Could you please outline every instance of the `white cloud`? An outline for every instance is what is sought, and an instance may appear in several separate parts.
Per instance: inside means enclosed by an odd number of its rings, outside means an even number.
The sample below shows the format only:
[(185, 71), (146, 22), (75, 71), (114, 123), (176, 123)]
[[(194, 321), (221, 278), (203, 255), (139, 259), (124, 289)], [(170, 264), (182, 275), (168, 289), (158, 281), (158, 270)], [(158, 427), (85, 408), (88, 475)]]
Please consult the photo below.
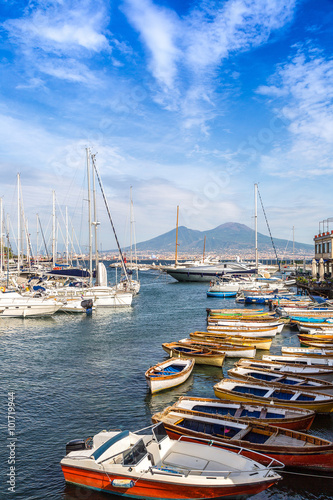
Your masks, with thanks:
[(173, 89), (176, 76), (176, 64), (181, 55), (180, 50), (176, 43), (181, 27), (180, 21), (174, 12), (168, 9), (154, 5), (150, 0), (127, 0), (125, 6), (125, 11), (130, 21), (139, 32), (151, 54), (150, 68), (152, 73), (161, 86), (166, 89)]
[(298, 49), (297, 54), (286, 63), (280, 66), (271, 78), (270, 85), (259, 87), (258, 93), (270, 97), (276, 112), (288, 125), (290, 144), (282, 149), (274, 148), (270, 155), (263, 158), (262, 163), (268, 171), (275, 175), (303, 177), (322, 175), (333, 172), (333, 61), (326, 59), (316, 51), (303, 51)]
[(102, 2), (98, 1), (92, 3), (86, 0), (80, 1), (72, 0), (68, 2), (50, 1), (45, 6), (43, 1), (33, 5), (31, 11), (27, 11), (25, 17), (6, 20), (3, 26), (10, 34), (11, 38), (21, 45), (41, 49), (45, 52), (55, 53), (70, 53), (75, 49), (84, 49), (96, 52), (107, 49), (109, 44), (107, 38), (103, 32), (107, 23), (107, 15)]

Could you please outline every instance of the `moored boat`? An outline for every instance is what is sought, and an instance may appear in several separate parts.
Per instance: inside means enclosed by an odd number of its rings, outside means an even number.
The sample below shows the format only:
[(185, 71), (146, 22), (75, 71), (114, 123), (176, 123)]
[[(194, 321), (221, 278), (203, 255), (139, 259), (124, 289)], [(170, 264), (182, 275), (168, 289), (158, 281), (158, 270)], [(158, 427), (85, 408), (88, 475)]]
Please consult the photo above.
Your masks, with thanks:
[[(229, 443), (237, 444), (237, 446), (245, 446), (253, 451), (262, 453), (282, 462), (287, 467), (328, 471), (333, 471), (333, 442), (300, 432), (256, 422), (249, 423), (230, 419), (226, 417), (193, 412), (179, 408), (170, 407), (152, 416), (153, 422), (162, 422), (170, 438), (176, 439), (180, 436), (185, 435), (191, 441), (195, 442), (204, 439), (212, 439), (212, 446), (224, 448)], [(251, 452), (245, 451), (245, 455), (251, 458)], [(267, 463), (267, 458), (261, 458), (263, 464)]]
[(211, 349), (203, 348), (196, 348), (191, 346), (187, 346), (182, 344), (178, 342), (173, 342), (171, 343), (163, 343), (162, 346), (164, 350), (168, 353), (170, 357), (186, 358), (195, 360), (196, 364), (202, 364), (216, 366), (222, 366), (226, 355), (222, 352)]
[(265, 338), (257, 337), (237, 336), (220, 333), (213, 334), (209, 332), (199, 332), (198, 331), (190, 333), (190, 337), (194, 340), (202, 340), (206, 342), (218, 343), (221, 342), (229, 342), (235, 345), (251, 346), (257, 349), (268, 350), (270, 349), (272, 342), (272, 338), (268, 337)]
[(201, 341), (199, 340), (197, 341), (193, 339), (184, 338), (179, 340), (179, 343), (196, 348), (202, 348), (213, 349), (224, 353), (226, 357), (235, 357), (239, 358), (241, 357), (250, 358), (254, 358), (256, 351), (255, 347), (247, 346), (237, 346), (230, 343), (216, 343)]
[(222, 416), (247, 422), (254, 422), (265, 423), (279, 427), (287, 428), (295, 430), (308, 430), (311, 426), (316, 414), (314, 411), (296, 408), (284, 408), (273, 405), (262, 405), (256, 404), (235, 402), (218, 399), (182, 396), (173, 404), (172, 408), (182, 408), (190, 411)]
[(223, 399), (235, 400), (247, 402), (258, 402), (266, 404), (270, 403), (286, 407), (295, 407), (313, 410), (319, 413), (328, 413), (333, 411), (333, 397), (322, 393), (307, 391), (303, 389), (293, 388), (295, 389), (284, 388), (263, 382), (250, 382), (243, 380), (225, 378), (213, 386), (216, 397)]
[(311, 355), (313, 354), (298, 356), (287, 352), (282, 355), (263, 355), (262, 359), (264, 360), (275, 361), (292, 364), (299, 363), (306, 365), (322, 365), (326, 366), (333, 367), (333, 358), (328, 357), (319, 355)]
[(243, 365), (240, 365), (228, 370), (228, 376), (231, 378), (245, 380), (251, 382), (262, 381), (268, 384), (271, 384), (277, 387), (293, 388), (302, 389), (309, 391), (318, 391), (327, 394), (333, 395), (333, 384), (327, 381), (288, 372), (275, 372), (267, 368), (251, 367), (247, 367)]
[(245, 358), (246, 359), (241, 359), (235, 363), (234, 367), (240, 366), (250, 368), (265, 368), (277, 373), (283, 372), (283, 373), (307, 376), (313, 377), (317, 379), (332, 381), (333, 379), (333, 367), (329, 367), (321, 365), (314, 365), (298, 363), (296, 362), (291, 364), (287, 362), (270, 361), (261, 359), (262, 360), (254, 359), (250, 360)]
[(194, 367), (195, 361), (194, 359), (187, 359), (171, 358), (171, 359), (157, 364), (149, 368), (145, 373), (146, 380), (151, 393), (155, 393), (178, 386), (187, 380), (191, 374)]
[(266, 337), (271, 338), (275, 336), (277, 332), (277, 328), (273, 328), (247, 329), (243, 328), (233, 329), (227, 327), (219, 326), (211, 326), (207, 325), (207, 331), (211, 333), (221, 333), (238, 336), (257, 337)]
[[(244, 497), (261, 492), (278, 481), (281, 477), (271, 466), (273, 459), (267, 467), (238, 453), (239, 449), (233, 447), (233, 452), (209, 446), (207, 442), (193, 443), (183, 440), (170, 440), (162, 423), (134, 433), (127, 431), (103, 431), (95, 435), (92, 440), (92, 447), (88, 449), (84, 440), (76, 440), (67, 444), (66, 455), (61, 461), (61, 466), (66, 482), (106, 493), (139, 499), (164, 500), (211, 499), (225, 497)], [(257, 453), (256, 458), (262, 456)]]

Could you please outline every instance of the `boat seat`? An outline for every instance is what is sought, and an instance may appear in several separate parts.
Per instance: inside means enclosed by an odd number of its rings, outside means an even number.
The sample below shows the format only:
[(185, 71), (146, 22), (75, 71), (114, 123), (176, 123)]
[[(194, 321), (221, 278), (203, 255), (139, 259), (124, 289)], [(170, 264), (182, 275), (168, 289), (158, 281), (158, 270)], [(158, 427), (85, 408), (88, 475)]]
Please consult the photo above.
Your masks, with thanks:
[(204, 470), (208, 463), (208, 460), (199, 458), (200, 457), (195, 457), (188, 455), (183, 454), (172, 451), (162, 460), (164, 464), (169, 466), (178, 467), (182, 469), (187, 468), (185, 469), (191, 470), (196, 469), (200, 470)]

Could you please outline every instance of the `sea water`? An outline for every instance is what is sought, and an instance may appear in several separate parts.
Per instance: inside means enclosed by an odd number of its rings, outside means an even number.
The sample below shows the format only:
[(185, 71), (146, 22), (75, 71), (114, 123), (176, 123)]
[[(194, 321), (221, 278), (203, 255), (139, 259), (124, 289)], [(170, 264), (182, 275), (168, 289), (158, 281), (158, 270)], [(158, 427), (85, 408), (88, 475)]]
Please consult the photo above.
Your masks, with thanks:
[[(83, 314), (60, 313), (48, 318), (0, 319), (1, 399), (1, 426), (2, 432), (0, 497), (27, 500), (91, 500), (109, 500), (117, 497), (65, 484), (59, 463), (65, 454), (65, 445), (69, 440), (89, 437), (104, 429), (138, 430), (151, 424), (151, 415), (172, 404), (181, 396), (215, 397), (213, 387), (233, 365), (235, 358), (226, 359), (223, 368), (196, 365), (191, 376), (182, 386), (153, 396), (149, 394), (144, 374), (149, 367), (168, 358), (160, 344), (189, 336), (192, 331), (204, 331), (206, 327), (206, 308), (241, 307), (232, 299), (206, 298), (208, 283), (178, 283), (166, 275), (153, 271), (140, 272), (141, 290), (127, 309), (98, 309), (90, 317)], [(275, 486), (251, 498), (257, 500), (272, 499), (325, 500), (333, 497), (332, 478), (326, 478), (316, 471), (302, 475), (283, 473), (283, 479)], [(310, 432), (333, 441), (333, 418), (329, 415), (317, 416)], [(299, 346), (296, 332), (285, 327), (283, 331), (274, 338), (270, 353), (280, 354), (282, 345)], [(114, 270), (109, 269), (109, 279), (114, 280)], [(268, 351), (256, 351), (259, 358)]]

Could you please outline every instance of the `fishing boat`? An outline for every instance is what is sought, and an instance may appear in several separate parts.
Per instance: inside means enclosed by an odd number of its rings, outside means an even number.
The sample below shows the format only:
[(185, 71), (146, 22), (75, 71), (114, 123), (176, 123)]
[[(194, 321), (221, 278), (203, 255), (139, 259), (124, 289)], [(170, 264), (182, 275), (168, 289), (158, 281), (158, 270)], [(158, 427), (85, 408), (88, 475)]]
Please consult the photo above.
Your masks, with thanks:
[(237, 292), (227, 292), (219, 291), (207, 291), (206, 293), (207, 297), (226, 298), (231, 298), (236, 296), (237, 294)]
[(296, 363), (300, 363), (306, 365), (316, 365), (333, 366), (333, 358), (328, 357), (324, 356), (316, 355), (309, 354), (308, 356), (299, 356), (288, 353), (284, 353), (284, 355), (263, 355), (262, 360), (275, 361), (292, 364)]
[(282, 346), (281, 349), (282, 354), (289, 354), (303, 356), (303, 355), (308, 356), (308, 355), (317, 354), (325, 356), (328, 356), (333, 355), (333, 348), (318, 348), (296, 347), (292, 347)]
[(208, 332), (190, 332), (190, 338), (194, 340), (201, 340), (205, 342), (217, 343), (224, 342), (232, 343), (234, 345), (247, 346), (251, 346), (257, 349), (268, 350), (270, 349), (272, 342), (272, 338), (249, 337), (241, 336), (232, 336), (227, 334), (223, 334), (215, 333), (217, 334), (212, 334)]
[(298, 337), (300, 341), (306, 340), (304, 341), (314, 341), (326, 343), (332, 343), (333, 341), (333, 334), (308, 334), (300, 333), (299, 332)]
[(257, 337), (264, 337), (271, 338), (276, 336), (277, 330), (275, 329), (271, 329), (263, 328), (254, 330), (252, 329), (233, 329), (225, 327), (219, 326), (211, 326), (207, 325), (207, 331), (214, 334), (217, 333), (221, 333), (238, 336)]
[(203, 398), (182, 396), (173, 404), (172, 408), (176, 409), (180, 408), (196, 412), (222, 416), (247, 422), (252, 422), (265, 423), (276, 426), (296, 430), (309, 430), (312, 424), (316, 414), (314, 411), (294, 408), (284, 408), (273, 405), (265, 405), (249, 404), (237, 402), (225, 401), (218, 399)]
[(263, 368), (278, 373), (282, 372), (283, 373), (306, 376), (313, 377), (317, 379), (332, 381), (333, 379), (333, 367), (329, 367), (321, 365), (310, 365), (299, 363), (295, 363), (291, 364), (287, 362), (283, 362), (253, 359), (242, 358), (234, 364), (235, 367), (240, 366), (248, 368)]
[(300, 340), (302, 346), (310, 347), (315, 348), (323, 348), (321, 347), (333, 348), (333, 344), (332, 342), (318, 341), (312, 341)]
[(185, 338), (179, 340), (179, 343), (196, 348), (202, 348), (213, 349), (224, 353), (226, 357), (234, 357), (241, 358), (239, 357), (250, 358), (254, 358), (256, 351), (255, 347), (247, 346), (237, 346), (230, 343), (221, 343), (217, 342), (215, 343)]
[(229, 328), (243, 328), (243, 327), (252, 329), (271, 328), (277, 328), (277, 333), (280, 333), (285, 325), (285, 322), (270, 321), (262, 320), (264, 321), (251, 320), (233, 319), (235, 320), (227, 319), (221, 319), (213, 318), (208, 320), (208, 324), (211, 326), (225, 326)]
[(77, 440), (67, 443), (65, 456), (61, 461), (61, 467), (66, 482), (110, 494), (139, 499), (164, 500), (210, 499), (225, 497), (244, 497), (258, 493), (273, 485), (280, 479), (280, 475), (273, 469), (273, 465), (281, 465), (272, 459), (267, 467), (242, 455), (237, 447), (233, 447), (231, 451), (210, 446), (204, 439), (199, 443), (186, 442), (184, 438), (173, 440), (169, 438), (162, 423), (136, 432), (124, 431), (101, 431), (92, 438), (90, 447), (85, 440)]
[(248, 332), (253, 332), (257, 333), (261, 331), (273, 337), (279, 332), (279, 326), (267, 326), (263, 325), (257, 326), (245, 326), (241, 324), (237, 325), (227, 325), (223, 324), (221, 325), (217, 323), (212, 322), (208, 322), (207, 329), (211, 330), (214, 329), (217, 331), (226, 332), (241, 332), (246, 336)]
[(163, 343), (162, 346), (164, 350), (168, 353), (170, 357), (176, 357), (181, 358), (194, 359), (197, 364), (202, 364), (216, 366), (222, 366), (225, 358), (225, 353), (211, 349), (203, 348), (196, 348), (191, 346), (187, 346), (181, 343), (177, 342), (173, 342), (171, 343)]
[[(213, 440), (212, 446), (224, 448), (228, 443), (246, 447), (252, 450), (269, 456), (281, 462), (287, 467), (327, 471), (333, 471), (333, 442), (300, 432), (256, 422), (250, 423), (235, 419), (233, 420), (223, 416), (213, 415), (208, 415), (204, 413), (196, 413), (179, 408), (170, 407), (152, 417), (153, 422), (163, 423), (166, 431), (172, 440), (184, 435), (193, 443), (204, 439)], [(267, 457), (261, 457), (262, 464), (267, 464)], [(251, 458), (251, 452), (246, 451), (245, 455)]]
[[(329, 358), (333, 358), (333, 348), (330, 343), (318, 342), (318, 346), (308, 347), (303, 347), (303, 350), (301, 351), (301, 347), (296, 348), (288, 348), (282, 347), (281, 350), (283, 349), (283, 354), (287, 356), (291, 355), (306, 356), (316, 358), (320, 357)], [(301, 342), (307, 343), (307, 341), (303, 340)], [(313, 342), (314, 344), (317, 342)]]
[(228, 370), (228, 376), (231, 378), (245, 380), (251, 382), (261, 381), (279, 387), (303, 389), (307, 391), (318, 391), (326, 394), (333, 395), (333, 384), (327, 381), (301, 375), (295, 374), (288, 372), (284, 373), (282, 371), (278, 373), (273, 371), (268, 368), (248, 367), (244, 366), (236, 366), (233, 368)]
[(333, 411), (333, 397), (322, 393), (307, 391), (304, 389), (292, 388), (285, 388), (264, 382), (248, 382), (244, 380), (224, 378), (214, 386), (214, 391), (217, 398), (249, 402), (257, 402), (266, 404), (270, 403), (286, 407), (295, 407), (313, 410), (319, 413), (328, 413)]
[(195, 364), (195, 359), (186, 359), (172, 358), (157, 364), (149, 368), (145, 373), (146, 380), (151, 393), (155, 393), (178, 386), (187, 380), (191, 374)]
[(274, 313), (267, 311), (263, 309), (253, 309), (249, 310), (242, 308), (232, 308), (216, 309), (206, 308), (207, 316), (233, 316), (244, 317), (242, 316), (251, 317), (255, 316), (262, 317), (268, 317), (274, 315)]

